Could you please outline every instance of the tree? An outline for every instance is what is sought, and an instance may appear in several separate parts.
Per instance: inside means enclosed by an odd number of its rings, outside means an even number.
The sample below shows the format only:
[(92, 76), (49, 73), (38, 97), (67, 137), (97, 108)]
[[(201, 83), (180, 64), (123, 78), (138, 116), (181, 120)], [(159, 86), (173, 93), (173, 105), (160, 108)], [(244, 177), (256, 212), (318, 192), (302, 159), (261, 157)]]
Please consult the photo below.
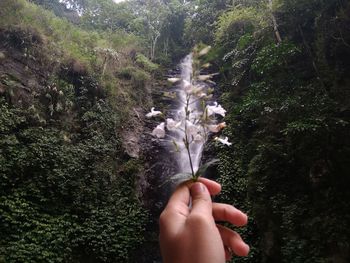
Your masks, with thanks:
[(131, 31), (130, 27), (130, 23), (135, 19), (135, 15), (131, 12), (129, 4), (125, 2), (117, 4), (111, 0), (86, 0), (82, 10), (83, 14), (82, 18), (83, 22), (86, 27), (91, 28), (102, 30), (111, 30), (122, 29), (128, 32)]
[(184, 37), (186, 42), (189, 46), (193, 46), (196, 43), (202, 42), (208, 44), (213, 42), (216, 23), (216, 19), (232, 4), (232, 0), (217, 0), (213, 1), (209, 0), (196, 0), (190, 2), (191, 8), (189, 9), (189, 13), (186, 20), (185, 31)]
[(164, 24), (158, 44), (158, 60), (169, 60), (177, 62), (181, 58), (183, 57), (187, 51), (193, 47), (187, 46), (185, 42), (183, 37), (184, 33), (185, 23), (190, 7), (189, 3), (177, 0), (168, 1), (167, 5), (169, 12), (166, 18), (166, 22)]
[(139, 1), (130, 2), (133, 11), (136, 18), (132, 23), (132, 30), (146, 39), (147, 45), (149, 52), (149, 56), (151, 60), (154, 60), (158, 41), (161, 36), (162, 30), (167, 22), (167, 18), (169, 14), (169, 10), (166, 4), (161, 0), (147, 0)]
[(274, 33), (277, 41), (277, 43), (281, 43), (282, 41), (282, 40), (278, 27), (277, 21), (273, 11), (273, 0), (268, 0), (268, 6), (271, 16), (271, 18), (273, 26)]
[(66, 4), (57, 0), (28, 0), (31, 2), (44, 7), (45, 8), (53, 11), (55, 15), (61, 17), (65, 17), (69, 21), (75, 24), (79, 24), (80, 22), (80, 18), (78, 13), (76, 9), (68, 8)]

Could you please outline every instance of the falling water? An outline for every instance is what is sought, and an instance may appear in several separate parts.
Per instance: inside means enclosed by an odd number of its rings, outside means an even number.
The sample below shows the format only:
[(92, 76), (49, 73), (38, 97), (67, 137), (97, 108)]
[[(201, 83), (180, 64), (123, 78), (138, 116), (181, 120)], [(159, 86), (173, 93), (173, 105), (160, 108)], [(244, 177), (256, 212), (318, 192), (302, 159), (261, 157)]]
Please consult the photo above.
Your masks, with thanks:
[[(177, 161), (179, 172), (191, 173), (190, 163), (188, 154), (184, 146), (184, 141), (183, 143), (184, 136), (183, 132), (180, 131), (175, 133), (175, 141), (177, 145), (181, 146), (177, 157)], [(190, 148), (190, 152), (194, 173), (199, 169), (200, 162), (202, 155), (203, 147), (205, 142), (198, 143), (191, 143)], [(184, 89), (184, 83), (182, 82), (177, 91), (179, 102), (178, 107), (176, 110), (176, 114), (175, 118), (179, 120), (184, 120), (186, 115), (185, 110), (186, 93)], [(192, 71), (193, 73), (192, 65), (193, 59), (191, 54), (186, 56), (180, 65), (181, 69), (181, 77), (182, 79), (191, 83), (192, 81)], [(193, 100), (190, 100), (189, 111), (191, 112), (190, 117), (192, 117), (201, 110), (200, 104)], [(181, 127), (184, 131), (185, 127), (184, 121)]]

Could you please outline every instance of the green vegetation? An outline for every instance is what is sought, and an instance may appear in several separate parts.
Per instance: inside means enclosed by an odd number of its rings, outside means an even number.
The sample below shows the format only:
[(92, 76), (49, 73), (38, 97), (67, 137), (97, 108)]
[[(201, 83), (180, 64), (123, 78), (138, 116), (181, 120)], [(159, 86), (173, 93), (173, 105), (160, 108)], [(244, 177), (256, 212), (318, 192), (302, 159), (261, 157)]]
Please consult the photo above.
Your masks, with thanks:
[(141, 67), (147, 71), (152, 73), (153, 72), (157, 71), (159, 68), (160, 67), (156, 64), (152, 62), (144, 55), (140, 53), (136, 55), (136, 63)]
[(118, 31), (111, 34), (108, 32), (86, 31), (74, 25), (63, 19), (58, 18), (49, 11), (45, 10), (38, 6), (28, 3), (24, 0), (20, 0), (12, 1), (6, 0), (1, 2), (1, 14), (0, 23), (3, 28), (14, 25), (25, 28), (30, 27), (34, 29), (40, 34), (44, 35), (46, 40), (51, 44), (50, 48), (53, 50), (64, 50), (66, 55), (77, 59), (85, 63), (90, 66), (95, 58), (94, 49), (98, 47), (118, 49), (119, 50), (126, 46), (130, 49), (134, 48), (139, 49), (137, 46), (138, 42), (136, 37), (131, 34), (124, 33), (123, 31)]
[[(2, 63), (0, 67), (0, 247), (0, 262), (135, 262), (135, 250), (144, 240), (144, 229), (148, 219), (147, 213), (141, 204), (134, 189), (136, 177), (139, 171), (125, 155), (121, 145), (120, 123), (128, 120), (131, 107), (146, 100), (146, 86), (150, 80), (150, 75), (128, 57), (130, 52), (141, 51), (138, 38), (123, 31), (101, 32), (83, 29), (55, 16), (51, 12), (23, 0), (1, 1), (0, 36), (0, 46)], [(133, 68), (131, 82), (119, 77), (117, 72), (128, 66)], [(151, 66), (156, 66), (146, 60)]]
[(128, 79), (126, 80), (131, 80), (134, 86), (137, 87), (143, 87), (147, 81), (149, 81), (151, 77), (150, 76), (147, 72), (141, 69), (136, 68), (132, 66), (128, 67), (126, 67), (122, 69), (119, 73), (119, 75), (123, 78)]
[[(102, 100), (80, 112), (73, 124), (48, 118), (46, 123), (40, 119), (41, 112), (32, 106), (30, 111), (15, 109), (2, 100), (0, 120), (1, 138), (0, 172), (1, 190), (0, 220), (1, 246), (0, 252), (3, 262), (77, 262), (84, 262), (87, 258), (100, 262), (126, 262), (132, 257), (135, 247), (142, 242), (143, 225), (146, 218), (133, 190), (133, 179), (136, 174), (121, 174), (117, 177), (118, 170), (124, 166), (117, 159), (120, 154), (120, 143), (115, 134), (116, 116), (111, 107)], [(74, 104), (85, 105), (89, 103), (85, 94), (74, 98)], [(76, 131), (66, 125), (79, 125), (80, 130)]]
[(235, 259), (235, 262), (348, 262), (350, 255), (348, 238), (350, 234), (344, 222), (350, 219), (349, 194), (346, 186), (349, 182), (350, 141), (346, 135), (350, 133), (349, 118), (349, 103), (341, 97), (349, 95), (349, 65), (343, 61), (350, 55), (348, 46), (350, 33), (344, 24), (350, 17), (344, 13), (349, 9), (349, 3), (342, 1), (328, 1), (322, 4), (318, 1), (278, 1), (274, 6), (273, 15), (283, 42), (279, 42), (269, 17), (261, 16), (270, 10), (265, 8), (255, 9), (257, 4), (238, 6), (219, 17), (216, 34), (216, 44), (212, 57), (217, 56), (217, 63), (224, 77), (221, 83), (222, 99), (230, 110), (228, 133), (234, 142), (233, 149), (221, 149), (221, 163), (219, 167), (219, 179), (224, 185), (222, 200), (235, 203), (239, 208), (247, 211), (251, 218), (249, 227), (242, 232), (253, 247), (249, 259)]
[[(116, 4), (111, 0), (64, 0), (64, 5), (58, 0), (0, 0), (0, 262), (141, 262), (135, 249), (145, 245), (145, 251), (155, 242), (143, 234), (150, 220), (135, 191), (137, 177), (147, 165), (141, 160), (130, 159), (122, 145), (125, 127), (143, 124), (131, 117), (141, 114), (135, 108), (150, 108), (150, 90), (156, 97), (163, 92), (151, 88), (167, 67), (173, 67), (194, 45), (204, 43), (213, 47), (205, 58), (212, 66), (206, 70), (221, 73), (215, 80), (218, 84), (215, 94), (228, 111), (226, 133), (234, 144), (229, 148), (211, 145), (210, 149), (219, 151), (220, 159), (216, 176), (223, 186), (221, 201), (232, 203), (250, 215), (249, 227), (239, 230), (252, 247), (248, 258), (235, 258), (233, 262), (343, 263), (350, 261), (349, 230), (347, 224), (350, 219), (349, 191), (350, 147), (349, 63), (350, 59), (349, 2), (344, 0), (218, 0), (189, 1), (171, 0), (144, 1), (132, 0)], [(147, 233), (154, 239), (157, 233)], [(156, 254), (151, 247), (150, 255)]]

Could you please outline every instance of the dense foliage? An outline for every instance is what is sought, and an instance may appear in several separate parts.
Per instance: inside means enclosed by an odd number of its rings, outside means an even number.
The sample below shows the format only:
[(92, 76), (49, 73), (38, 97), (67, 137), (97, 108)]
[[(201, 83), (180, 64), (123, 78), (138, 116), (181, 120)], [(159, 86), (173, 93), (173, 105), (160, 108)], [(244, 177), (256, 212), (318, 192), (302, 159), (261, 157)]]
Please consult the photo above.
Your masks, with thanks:
[[(115, 134), (115, 116), (108, 105), (102, 100), (78, 114), (75, 125), (79, 125), (79, 130), (73, 132), (71, 127), (64, 127), (73, 124), (47, 118), (47, 120), (41, 118), (41, 113), (34, 106), (28, 111), (13, 108), (2, 99), (0, 123), (1, 135), (0, 174), (1, 178), (0, 231), (1, 235), (0, 250), (2, 262), (89, 262), (128, 262), (136, 246), (142, 242), (143, 223), (145, 219), (144, 214), (134, 194), (132, 174), (124, 173), (125, 178), (116, 178), (117, 170), (117, 160), (120, 149), (118, 139)], [(86, 103), (87, 98), (83, 95), (75, 98), (74, 103)]]
[[(124, 32), (109, 34), (102, 32), (83, 30), (39, 7), (21, 0), (15, 1), (1, 1), (0, 36), (0, 252), (0, 262), (135, 262), (135, 250), (144, 240), (144, 230), (147, 218), (147, 213), (138, 199), (135, 190), (135, 180), (140, 166), (137, 162), (129, 160), (122, 148), (120, 123), (128, 121), (131, 106), (145, 101), (146, 87), (152, 73), (158, 67), (139, 53), (137, 38)], [(133, 68), (131, 80), (123, 76), (121, 64)], [(134, 63), (127, 55), (123, 56), (123, 52), (134, 52), (137, 58)]]
[(273, 10), (273, 15), (279, 25), (278, 30), (283, 39), (280, 43), (274, 31), (271, 15), (266, 16), (270, 11), (262, 1), (256, 1), (263, 5), (258, 8), (253, 4), (244, 6), (240, 5), (222, 14), (218, 20), (216, 35), (216, 51), (211, 55), (218, 58), (217, 63), (224, 77), (222, 81), (222, 99), (231, 112), (228, 132), (234, 141), (234, 148), (220, 152), (222, 162), (219, 167), (220, 181), (224, 184), (223, 200), (233, 202), (251, 215), (251, 225), (243, 232), (253, 247), (250, 259), (241, 259), (234, 262), (348, 262), (350, 256), (349, 231), (345, 223), (350, 219), (349, 193), (347, 187), (349, 183), (350, 160), (349, 121), (350, 113), (349, 106), (349, 80), (350, 32), (346, 24), (349, 20), (349, 3), (345, 1), (278, 1)]

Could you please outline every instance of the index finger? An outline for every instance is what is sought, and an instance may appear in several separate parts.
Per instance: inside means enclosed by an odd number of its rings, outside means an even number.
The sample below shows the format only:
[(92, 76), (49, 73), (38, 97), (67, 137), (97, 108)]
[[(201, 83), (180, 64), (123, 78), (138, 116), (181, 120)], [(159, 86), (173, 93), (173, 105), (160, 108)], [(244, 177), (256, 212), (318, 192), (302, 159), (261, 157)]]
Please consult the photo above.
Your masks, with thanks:
[(182, 227), (187, 218), (189, 214), (189, 208), (188, 206), (190, 198), (190, 194), (189, 189), (186, 184), (180, 184), (177, 188), (173, 194), (170, 198), (165, 208), (161, 214), (159, 219), (160, 233), (166, 236), (175, 236)]
[(199, 176), (198, 181), (202, 183), (208, 188), (210, 195), (216, 195), (220, 193), (221, 189), (221, 185), (218, 183), (209, 179), (204, 178)]
[[(188, 207), (190, 198), (190, 190), (191, 186), (194, 182), (190, 180), (183, 183), (179, 185), (175, 191), (169, 199), (167, 207), (180, 204), (185, 205)], [(221, 190), (221, 185), (219, 184), (214, 181), (204, 178), (201, 177), (197, 180), (202, 183), (206, 186), (208, 190), (211, 195), (217, 195)]]

